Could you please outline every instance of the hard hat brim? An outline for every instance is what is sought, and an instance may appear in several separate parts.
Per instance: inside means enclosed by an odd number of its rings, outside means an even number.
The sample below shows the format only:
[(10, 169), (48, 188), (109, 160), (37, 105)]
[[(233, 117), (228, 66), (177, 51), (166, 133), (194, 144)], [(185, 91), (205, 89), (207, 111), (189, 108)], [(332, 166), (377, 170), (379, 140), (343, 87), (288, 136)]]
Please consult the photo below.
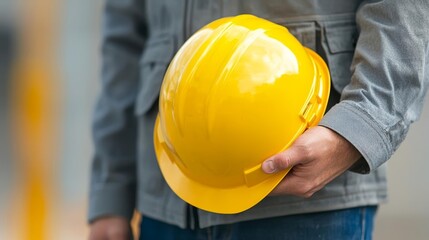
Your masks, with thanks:
[[(205, 185), (192, 179), (183, 172), (175, 162), (179, 161), (170, 151), (165, 142), (160, 127), (158, 115), (155, 125), (154, 138), (154, 145), (157, 158), (161, 171), (167, 183), (173, 191), (181, 198), (190, 204), (206, 211), (224, 214), (232, 214), (244, 211), (255, 205), (268, 195), (286, 175), (290, 169), (285, 170), (269, 176), (264, 181), (257, 184), (251, 185), (246, 184), (229, 188), (218, 188), (211, 186)], [(265, 174), (260, 168), (261, 174)]]
[(319, 78), (315, 80), (318, 81), (316, 85), (317, 87), (317, 93), (313, 94), (317, 98), (316, 102), (317, 107), (315, 110), (315, 119), (311, 122), (313, 123), (307, 127), (315, 126), (323, 117), (327, 107), (329, 99), (331, 84), (331, 78), (329, 70), (326, 64), (322, 58), (316, 53), (312, 50), (308, 48), (304, 47), (307, 53), (315, 65), (317, 74), (317, 78)]

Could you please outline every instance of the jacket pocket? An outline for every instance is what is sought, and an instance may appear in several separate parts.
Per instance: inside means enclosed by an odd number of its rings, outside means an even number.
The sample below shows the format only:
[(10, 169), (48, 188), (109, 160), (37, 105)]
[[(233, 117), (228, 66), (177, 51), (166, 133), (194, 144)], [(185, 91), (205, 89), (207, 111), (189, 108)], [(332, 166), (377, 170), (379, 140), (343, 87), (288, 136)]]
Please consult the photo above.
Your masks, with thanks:
[(170, 35), (164, 35), (148, 40), (145, 50), (140, 61), (140, 87), (136, 103), (135, 114), (140, 115), (145, 113), (150, 110), (158, 98), (164, 75), (169, 64), (175, 52), (175, 43), (174, 38)]
[(337, 91), (341, 93), (345, 86), (350, 83), (351, 77), (351, 72), (350, 67), (352, 63), (356, 43), (358, 35), (357, 29), (355, 23), (351, 22), (330, 22), (325, 24), (324, 31), (324, 39), (323, 44), (326, 54), (326, 59), (330, 70), (333, 86)]
[(316, 23), (314, 22), (300, 22), (296, 23), (284, 23), (280, 24), (286, 26), (289, 32), (298, 39), (299, 42), (304, 46), (313, 50), (314, 51), (316, 51)]

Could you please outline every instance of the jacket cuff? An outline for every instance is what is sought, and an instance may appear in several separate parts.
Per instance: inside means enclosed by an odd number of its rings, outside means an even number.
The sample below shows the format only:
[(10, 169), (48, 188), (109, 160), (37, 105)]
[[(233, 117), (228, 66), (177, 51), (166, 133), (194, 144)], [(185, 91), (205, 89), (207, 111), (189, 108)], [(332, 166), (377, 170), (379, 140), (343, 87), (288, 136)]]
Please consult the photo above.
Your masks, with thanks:
[(117, 187), (119, 188), (113, 188), (98, 190), (96, 190), (90, 193), (89, 201), (88, 222), (91, 223), (97, 219), (101, 217), (108, 216), (120, 216), (124, 217), (130, 221), (134, 212), (135, 200), (135, 196), (134, 191), (130, 191), (129, 189), (123, 188)]
[(362, 156), (350, 170), (357, 173), (366, 174), (377, 168), (385, 162), (391, 157), (393, 151), (387, 134), (379, 124), (368, 114), (365, 111), (354, 104), (346, 101), (342, 101), (330, 109), (323, 118), (319, 124), (320, 125), (329, 128), (342, 136), (347, 140), (360, 152)]

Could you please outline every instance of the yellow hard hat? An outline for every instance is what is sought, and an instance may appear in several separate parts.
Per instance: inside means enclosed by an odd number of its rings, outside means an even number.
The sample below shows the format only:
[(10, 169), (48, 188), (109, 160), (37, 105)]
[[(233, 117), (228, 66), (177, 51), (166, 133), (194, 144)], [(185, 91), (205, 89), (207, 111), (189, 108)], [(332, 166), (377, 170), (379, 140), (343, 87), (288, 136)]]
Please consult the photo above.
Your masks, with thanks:
[(330, 78), (327, 66), (317, 54), (301, 45), (299, 41), (291, 35), (285, 27), (251, 15), (239, 16), (219, 19), (207, 25), (195, 33), (181, 48), (172, 60), (164, 77), (159, 99), (159, 111), (154, 130), (154, 144), (159, 165), (166, 182), (179, 197), (190, 204), (204, 210), (217, 213), (237, 213), (248, 209), (263, 199), (282, 180), (289, 170), (282, 171), (275, 174), (265, 174), (261, 168), (262, 162), (269, 157), (286, 149), (301, 134), (309, 127), (317, 124), (322, 117), (326, 108), (330, 87)]

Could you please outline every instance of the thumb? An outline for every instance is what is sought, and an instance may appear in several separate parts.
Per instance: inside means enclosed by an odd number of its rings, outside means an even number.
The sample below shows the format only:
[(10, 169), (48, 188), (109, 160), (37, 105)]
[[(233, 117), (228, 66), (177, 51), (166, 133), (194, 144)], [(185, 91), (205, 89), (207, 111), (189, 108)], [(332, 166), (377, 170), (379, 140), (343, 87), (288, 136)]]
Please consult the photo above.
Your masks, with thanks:
[(290, 168), (299, 163), (304, 159), (301, 159), (300, 154), (297, 154), (297, 150), (292, 146), (292, 147), (284, 151), (269, 158), (262, 163), (262, 169), (264, 172), (269, 174), (274, 173)]

